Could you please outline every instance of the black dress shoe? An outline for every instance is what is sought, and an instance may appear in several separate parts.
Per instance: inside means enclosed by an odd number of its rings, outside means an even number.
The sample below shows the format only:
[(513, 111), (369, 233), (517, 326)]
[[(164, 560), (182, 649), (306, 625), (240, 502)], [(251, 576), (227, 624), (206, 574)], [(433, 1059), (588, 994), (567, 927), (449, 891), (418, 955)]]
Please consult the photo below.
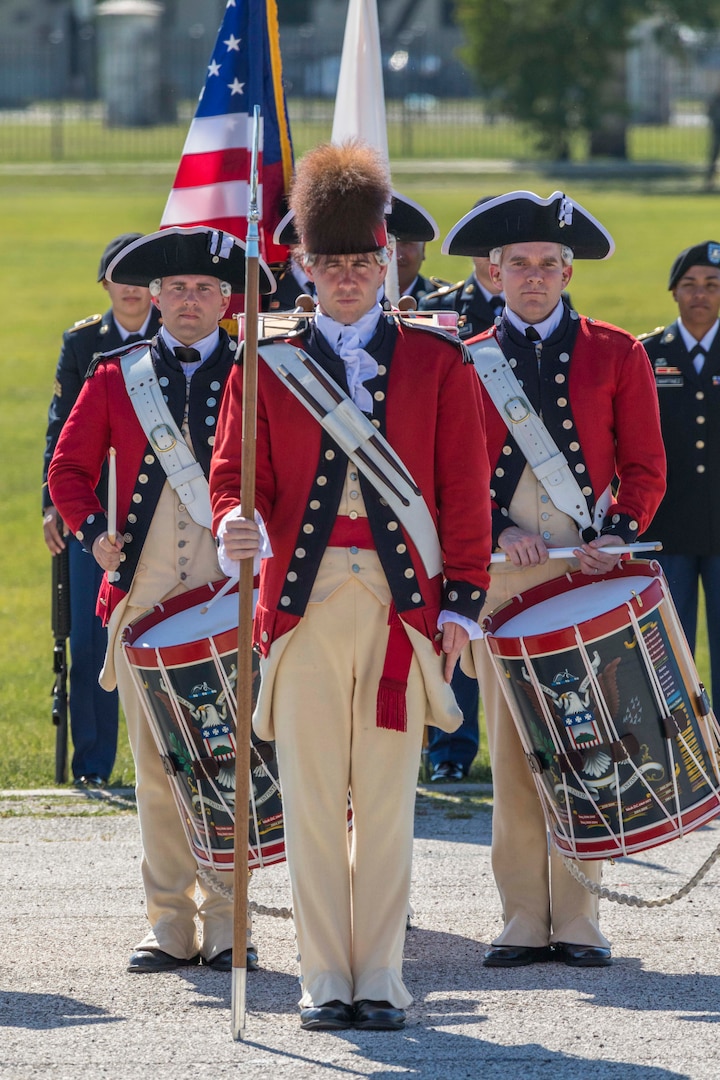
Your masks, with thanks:
[[(210, 959), (203, 958), (203, 964), (217, 971), (232, 971), (232, 947), (220, 952)], [(258, 954), (254, 946), (248, 946), (246, 952), (246, 970), (251, 971), (258, 970)]]
[(81, 790), (103, 790), (107, 788), (107, 781), (97, 774), (91, 774), (78, 777), (74, 782), (74, 787)]
[(606, 967), (612, 964), (611, 949), (602, 947), (562, 943), (555, 943), (553, 947), (555, 958), (569, 966), (576, 967)]
[(333, 1000), (324, 1004), (301, 1009), (300, 1015), (301, 1027), (306, 1030), (343, 1030), (353, 1026), (354, 1013), (352, 1006), (339, 1000)]
[(537, 963), (546, 962), (553, 959), (553, 951), (549, 946), (541, 947), (513, 946), (498, 945), (500, 946), (492, 946), (485, 954), (481, 965), (487, 967), (514, 967), (525, 966)]
[(170, 971), (183, 967), (197, 965), (200, 961), (200, 954), (190, 958), (177, 958), (159, 949), (152, 948), (144, 949), (140, 948), (132, 952), (126, 971), (136, 973), (154, 973)]
[(364, 1030), (399, 1030), (405, 1025), (405, 1010), (393, 1006), (387, 1001), (375, 1001), (367, 999), (361, 999), (355, 1002), (355, 1027)]
[(433, 766), (429, 781), (433, 783), (442, 782), (452, 782), (461, 781), (464, 777), (462, 766), (449, 761), (446, 761)]

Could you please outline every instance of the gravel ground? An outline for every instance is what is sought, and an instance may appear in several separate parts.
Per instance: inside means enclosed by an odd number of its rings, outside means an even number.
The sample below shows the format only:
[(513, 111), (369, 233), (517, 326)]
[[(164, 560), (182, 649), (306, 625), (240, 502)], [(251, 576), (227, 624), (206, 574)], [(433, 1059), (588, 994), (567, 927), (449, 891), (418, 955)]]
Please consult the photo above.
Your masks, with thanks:
[[(263, 969), (248, 976), (245, 1040), (235, 1043), (230, 1034), (230, 975), (198, 967), (150, 977), (125, 973), (126, 956), (145, 930), (137, 825), (131, 793), (103, 796), (49, 792), (0, 792), (0, 887), (7, 953), (0, 971), (0, 1077), (14, 1080), (119, 1077), (129, 1080), (215, 1080), (226, 1077), (280, 1080), (411, 1077), (462, 1080), (481, 1077), (610, 1080), (715, 1080), (720, 1070), (720, 861), (687, 897), (665, 908), (641, 910), (602, 901), (603, 928), (613, 942), (615, 962), (611, 968), (580, 971), (554, 963), (510, 971), (481, 968), (482, 951), (500, 929), (500, 911), (489, 862), (490, 796), (476, 785), (447, 785), (441, 791), (419, 788), (412, 901), (414, 913), (406, 943), (405, 976), (415, 1000), (402, 1033), (305, 1033), (299, 1029), (293, 922), (257, 915), (254, 930)], [(712, 823), (683, 840), (608, 865), (604, 882), (614, 889), (656, 899), (680, 888), (720, 843), (720, 823)], [(250, 885), (250, 899), (269, 906), (290, 906), (286, 869), (283, 865), (256, 872)]]

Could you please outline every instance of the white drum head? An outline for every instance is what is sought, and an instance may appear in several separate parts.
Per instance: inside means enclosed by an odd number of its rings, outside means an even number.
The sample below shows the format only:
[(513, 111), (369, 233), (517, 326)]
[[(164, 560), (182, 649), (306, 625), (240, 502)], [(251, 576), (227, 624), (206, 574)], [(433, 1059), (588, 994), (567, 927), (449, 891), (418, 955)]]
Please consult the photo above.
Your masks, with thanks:
[(238, 626), (238, 597), (236, 593), (220, 597), (211, 604), (207, 611), (203, 613), (204, 603), (176, 613), (144, 630), (133, 643), (133, 648), (163, 648), (187, 644), (193, 642), (210, 638)]
[(516, 638), (540, 635), (564, 629), (587, 621), (613, 610), (629, 601), (648, 587), (652, 579), (647, 576), (626, 576), (589, 583), (574, 589), (569, 589), (519, 612), (492, 632), (496, 638)]

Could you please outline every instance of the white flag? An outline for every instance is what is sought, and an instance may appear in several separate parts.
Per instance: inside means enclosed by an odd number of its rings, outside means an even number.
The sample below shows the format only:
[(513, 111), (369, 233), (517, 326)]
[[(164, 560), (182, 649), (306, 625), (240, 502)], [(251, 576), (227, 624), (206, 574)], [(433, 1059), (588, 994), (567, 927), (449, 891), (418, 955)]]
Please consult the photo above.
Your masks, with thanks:
[(385, 161), (389, 162), (383, 78), (378, 16), (376, 0), (349, 0), (333, 122), (331, 141), (338, 144), (352, 137), (360, 138), (378, 151)]

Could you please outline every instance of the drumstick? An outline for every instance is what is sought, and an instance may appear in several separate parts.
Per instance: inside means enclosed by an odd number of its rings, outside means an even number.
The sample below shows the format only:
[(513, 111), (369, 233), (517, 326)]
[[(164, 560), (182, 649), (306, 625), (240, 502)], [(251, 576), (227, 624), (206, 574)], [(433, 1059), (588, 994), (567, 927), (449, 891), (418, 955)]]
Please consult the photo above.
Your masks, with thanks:
[(213, 605), (229, 591), (234, 585), (238, 583), (238, 577), (229, 577), (219, 590), (208, 602), (200, 608), (200, 614), (203, 615), (207, 613)]
[(116, 540), (117, 526), (117, 485), (116, 462), (116, 448), (110, 447), (108, 451), (108, 478), (107, 501), (107, 519), (108, 523), (107, 534), (109, 542), (114, 545)]
[[(634, 544), (624, 545), (617, 545), (595, 549), (600, 552), (610, 554), (636, 553), (662, 550), (662, 542), (639, 542)], [(576, 548), (569, 547), (548, 549), (548, 558), (553, 559), (566, 559), (573, 558)], [(509, 561), (506, 552), (493, 552), (490, 562), (497, 563)]]

